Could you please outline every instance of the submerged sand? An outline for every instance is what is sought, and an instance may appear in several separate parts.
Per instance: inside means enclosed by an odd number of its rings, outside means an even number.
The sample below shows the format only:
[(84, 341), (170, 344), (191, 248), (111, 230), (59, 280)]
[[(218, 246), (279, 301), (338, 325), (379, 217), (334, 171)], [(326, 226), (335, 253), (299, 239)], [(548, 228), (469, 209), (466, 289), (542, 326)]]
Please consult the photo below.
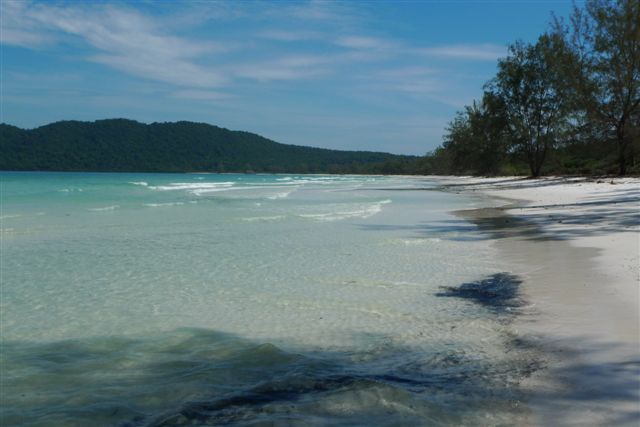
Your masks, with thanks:
[(448, 191), (475, 192), (489, 196), (497, 206), (457, 213), (492, 234), (503, 258), (514, 265), (515, 273), (524, 278), (523, 293), (528, 305), (524, 308), (515, 325), (520, 344), (540, 349), (546, 367), (524, 381), (523, 387), (529, 398), (532, 425), (640, 425), (640, 298), (639, 294), (640, 178), (594, 180), (579, 178), (546, 178), (533, 180), (518, 178), (462, 178), (436, 177)]

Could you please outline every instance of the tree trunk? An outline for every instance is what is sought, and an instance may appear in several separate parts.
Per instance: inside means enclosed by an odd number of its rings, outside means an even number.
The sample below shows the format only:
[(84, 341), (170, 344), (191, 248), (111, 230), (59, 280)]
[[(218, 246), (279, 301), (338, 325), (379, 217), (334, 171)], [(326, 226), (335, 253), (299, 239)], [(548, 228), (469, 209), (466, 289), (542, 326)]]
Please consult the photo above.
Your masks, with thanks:
[(616, 131), (617, 136), (617, 140), (619, 153), (618, 152), (619, 170), (619, 175), (623, 177), (626, 173), (626, 153), (627, 142), (625, 139), (624, 129), (620, 126), (617, 132)]
[(623, 177), (626, 173), (626, 158), (625, 153), (626, 149), (626, 145), (623, 140), (623, 142), (618, 141), (619, 149), (619, 175)]
[(531, 175), (532, 178), (536, 178), (539, 177), (540, 171), (540, 166), (537, 161), (537, 160), (534, 155), (533, 159), (529, 159), (529, 164)]
[(536, 178), (540, 177), (541, 171), (541, 169), (542, 163), (538, 163), (535, 168), (535, 170), (533, 174), (533, 177)]
[(546, 156), (547, 147), (545, 145), (541, 151), (536, 147), (535, 151), (529, 153), (528, 160), (532, 178), (537, 178), (540, 176), (542, 167)]

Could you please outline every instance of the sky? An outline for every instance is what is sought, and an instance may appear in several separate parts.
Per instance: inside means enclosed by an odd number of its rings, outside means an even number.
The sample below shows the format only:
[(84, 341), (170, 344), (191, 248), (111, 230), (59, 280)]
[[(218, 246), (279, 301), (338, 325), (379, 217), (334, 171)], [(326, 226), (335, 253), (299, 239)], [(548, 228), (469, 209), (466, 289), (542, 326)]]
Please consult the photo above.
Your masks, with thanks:
[(548, 28), (552, 12), (561, 17), (570, 15), (571, 1), (515, 1), (315, 1), (103, 1), (99, 2), (4, 0), (0, 1), (0, 121), (28, 129), (61, 120), (93, 120), (109, 118), (128, 118), (147, 123), (184, 120), (208, 123), (235, 130), (250, 131), (282, 143), (338, 149), (379, 151), (421, 155), (437, 147), (455, 113), (482, 96), (482, 85), (495, 75), (497, 59), (506, 55), (508, 44), (518, 40), (532, 42)]

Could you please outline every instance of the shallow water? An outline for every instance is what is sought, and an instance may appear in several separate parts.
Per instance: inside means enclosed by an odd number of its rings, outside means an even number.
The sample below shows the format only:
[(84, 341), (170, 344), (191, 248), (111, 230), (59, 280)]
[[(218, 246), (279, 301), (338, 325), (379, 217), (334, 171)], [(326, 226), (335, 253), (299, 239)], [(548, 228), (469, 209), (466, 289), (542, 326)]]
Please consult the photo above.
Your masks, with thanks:
[(292, 175), (118, 174), (2, 173), (2, 301), (2, 425), (111, 425), (146, 426), (235, 424), (240, 425), (324, 425), (328, 424), (435, 425), (517, 424), (526, 415), (516, 384), (536, 366), (530, 354), (512, 346), (509, 314), (450, 291), (462, 284), (482, 280), (508, 269), (476, 226), (462, 227), (448, 212), (486, 203), (479, 199), (433, 191), (433, 183), (420, 178)]

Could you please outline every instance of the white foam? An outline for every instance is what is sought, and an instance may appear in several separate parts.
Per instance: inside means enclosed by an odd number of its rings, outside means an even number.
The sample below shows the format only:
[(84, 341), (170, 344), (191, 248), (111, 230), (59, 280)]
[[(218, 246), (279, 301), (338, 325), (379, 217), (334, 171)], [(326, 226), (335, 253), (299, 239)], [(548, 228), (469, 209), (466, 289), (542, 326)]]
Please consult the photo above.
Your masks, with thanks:
[(183, 205), (185, 204), (182, 202), (168, 202), (166, 203), (148, 203), (144, 204), (144, 206), (151, 207), (167, 207)]
[(110, 205), (112, 206), (108, 206), (96, 208), (92, 208), (86, 209), (89, 211), (95, 212), (108, 211), (112, 211), (120, 207), (119, 205)]
[(248, 186), (246, 187), (234, 187), (228, 186), (230, 187), (213, 188), (209, 188), (189, 190), (188, 192), (195, 195), (199, 196), (210, 193), (233, 191), (251, 190), (262, 189), (259, 187)]
[(431, 244), (441, 242), (441, 238), (414, 238), (412, 239), (401, 239), (391, 240), (390, 243), (395, 244), (409, 246), (416, 246), (420, 245)]
[(276, 221), (281, 220), (286, 218), (286, 216), (284, 215), (275, 215), (271, 216), (267, 216), (251, 217), (241, 218), (242, 221), (251, 222), (257, 222)]
[(328, 222), (354, 218), (360, 218), (365, 219), (373, 216), (382, 211), (383, 205), (393, 202), (391, 200), (388, 199), (370, 204), (362, 204), (354, 206), (352, 209), (344, 210), (339, 210), (323, 213), (299, 214), (300, 217), (314, 220), (322, 222)]
[(291, 189), (293, 190), (282, 192), (280, 192), (276, 194), (272, 195), (266, 197), (267, 199), (274, 200), (278, 199), (287, 198), (291, 193), (295, 191), (295, 189)]
[(149, 186), (148, 188), (155, 190), (165, 191), (186, 190), (203, 191), (208, 189), (213, 190), (220, 188), (224, 188), (231, 187), (236, 183), (232, 182), (213, 182), (191, 183), (177, 182), (179, 183), (170, 183), (169, 185), (157, 186)]
[[(230, 186), (226, 187), (204, 188), (200, 188), (188, 190), (189, 193), (199, 196), (204, 195), (208, 193), (212, 193), (232, 191), (234, 192), (252, 190), (265, 190), (265, 186), (255, 186)], [(249, 198), (263, 198), (274, 199), (285, 198), (295, 190), (295, 188), (290, 190), (274, 194), (270, 193), (252, 194)], [(282, 188), (290, 188), (288, 187), (268, 187), (267, 190)], [(246, 197), (245, 195), (240, 197)]]
[(139, 186), (143, 186), (147, 187), (149, 184), (147, 182), (141, 181), (138, 181), (134, 182), (129, 182), (129, 184), (137, 185)]
[(14, 218), (18, 218), (22, 216), (23, 215), (16, 214), (12, 214), (14, 215), (6, 215), (0, 216), (0, 220), (10, 219)]

